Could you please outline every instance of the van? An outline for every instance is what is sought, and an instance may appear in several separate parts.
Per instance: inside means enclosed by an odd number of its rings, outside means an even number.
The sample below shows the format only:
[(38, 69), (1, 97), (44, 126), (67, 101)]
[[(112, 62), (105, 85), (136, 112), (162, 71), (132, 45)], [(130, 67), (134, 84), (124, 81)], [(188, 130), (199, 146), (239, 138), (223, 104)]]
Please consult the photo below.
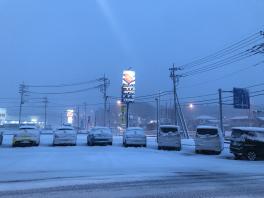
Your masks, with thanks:
[(179, 126), (175, 125), (161, 125), (160, 124), (157, 138), (158, 148), (159, 150), (164, 149), (172, 149), (180, 151), (181, 149), (181, 138), (179, 128)]
[(196, 153), (211, 152), (215, 153), (216, 154), (221, 154), (221, 153), (224, 148), (224, 139), (222, 131), (217, 127), (213, 126), (198, 126), (196, 130), (195, 143), (195, 149)]
[(230, 146), (230, 152), (234, 155), (235, 159), (240, 159), (245, 158), (252, 161), (259, 159), (264, 157), (264, 128), (254, 127), (233, 127), (232, 130)]

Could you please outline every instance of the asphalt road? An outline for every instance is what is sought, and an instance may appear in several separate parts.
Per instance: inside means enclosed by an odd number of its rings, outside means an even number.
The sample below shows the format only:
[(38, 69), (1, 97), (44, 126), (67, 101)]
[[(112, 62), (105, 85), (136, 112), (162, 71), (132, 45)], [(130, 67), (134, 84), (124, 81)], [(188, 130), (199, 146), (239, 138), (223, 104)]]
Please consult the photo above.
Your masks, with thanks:
[(78, 185), (53, 188), (48, 188), (29, 190), (18, 191), (0, 192), (0, 197), (13, 198), (21, 197), (22, 198), (29, 198), (33, 197), (40, 198), (66, 198), (70, 197), (79, 198), (87, 198), (85, 197), (94, 198), (100, 197), (107, 198), (151, 198), (165, 198), (178, 197), (182, 198), (197, 197), (209, 197), (230, 197), (234, 198), (239, 197), (264, 197), (264, 175), (251, 175), (247, 174), (241, 175), (225, 174), (227, 173), (209, 172), (202, 171), (200, 172), (181, 172), (175, 173), (175, 176), (166, 177), (154, 180), (150, 180), (133, 182), (120, 182), (100, 184)]

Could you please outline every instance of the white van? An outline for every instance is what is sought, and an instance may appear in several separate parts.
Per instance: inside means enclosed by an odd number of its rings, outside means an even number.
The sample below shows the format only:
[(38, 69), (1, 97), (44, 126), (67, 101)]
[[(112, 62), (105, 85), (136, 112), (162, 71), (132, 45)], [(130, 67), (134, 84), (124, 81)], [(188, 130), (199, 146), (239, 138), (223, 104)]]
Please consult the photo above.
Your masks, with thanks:
[(181, 149), (181, 138), (179, 128), (179, 126), (175, 125), (160, 125), (159, 128), (159, 130), (157, 138), (158, 148), (159, 150), (164, 149), (174, 149), (180, 151)]
[(215, 126), (198, 126), (196, 131), (195, 144), (195, 149), (196, 153), (201, 153), (205, 151), (213, 152), (217, 154), (220, 154), (224, 148), (224, 139), (222, 131), (217, 127)]

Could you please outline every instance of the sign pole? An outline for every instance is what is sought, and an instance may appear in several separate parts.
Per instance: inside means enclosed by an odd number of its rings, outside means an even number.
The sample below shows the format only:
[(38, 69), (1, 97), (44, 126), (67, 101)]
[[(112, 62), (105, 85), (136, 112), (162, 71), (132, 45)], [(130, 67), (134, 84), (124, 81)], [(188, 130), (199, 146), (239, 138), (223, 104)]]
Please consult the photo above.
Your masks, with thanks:
[(129, 102), (127, 102), (126, 105), (127, 109), (126, 110), (126, 128), (130, 127), (129, 126)]
[(225, 137), (225, 134), (223, 124), (223, 110), (222, 105), (223, 107), (222, 100), (222, 89), (218, 89), (219, 99), (219, 111), (220, 117), (219, 115), (220, 123), (220, 128), (222, 132), (224, 135)]

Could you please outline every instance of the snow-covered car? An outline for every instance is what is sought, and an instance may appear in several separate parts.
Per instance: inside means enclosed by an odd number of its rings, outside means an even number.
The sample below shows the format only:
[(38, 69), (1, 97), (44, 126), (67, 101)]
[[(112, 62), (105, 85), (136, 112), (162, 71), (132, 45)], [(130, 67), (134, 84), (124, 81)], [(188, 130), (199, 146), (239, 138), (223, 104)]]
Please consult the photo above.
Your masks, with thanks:
[(23, 125), (22, 127), (21, 125), (18, 132), (14, 134), (13, 139), (13, 147), (20, 146), (38, 146), (40, 143), (40, 132), (37, 128), (36, 126), (27, 125)]
[(232, 130), (230, 146), (230, 152), (234, 154), (235, 158), (235, 159), (239, 159), (246, 158), (249, 160), (253, 161), (264, 157), (264, 128), (256, 127), (233, 127)]
[(179, 128), (179, 126), (175, 125), (160, 125), (159, 128), (158, 136), (157, 137), (158, 149), (174, 149), (180, 151), (181, 149), (181, 138)]
[(60, 127), (54, 131), (53, 140), (53, 144), (54, 146), (58, 146), (61, 145), (61, 146), (65, 145), (71, 146), (75, 146), (77, 141), (77, 131), (71, 126), (63, 126), (61, 127)]
[(220, 154), (224, 148), (224, 139), (222, 131), (217, 127), (215, 126), (198, 126), (196, 130), (195, 143), (195, 149), (196, 153), (201, 153), (205, 151), (213, 152), (217, 154)]
[(103, 127), (93, 127), (89, 132), (87, 138), (87, 144), (88, 146), (99, 145), (112, 145), (113, 140), (112, 133), (110, 129), (111, 128)]
[(146, 137), (145, 133), (143, 129), (139, 127), (131, 127), (127, 128), (123, 135), (123, 144), (125, 147), (130, 146), (141, 146), (146, 147)]

